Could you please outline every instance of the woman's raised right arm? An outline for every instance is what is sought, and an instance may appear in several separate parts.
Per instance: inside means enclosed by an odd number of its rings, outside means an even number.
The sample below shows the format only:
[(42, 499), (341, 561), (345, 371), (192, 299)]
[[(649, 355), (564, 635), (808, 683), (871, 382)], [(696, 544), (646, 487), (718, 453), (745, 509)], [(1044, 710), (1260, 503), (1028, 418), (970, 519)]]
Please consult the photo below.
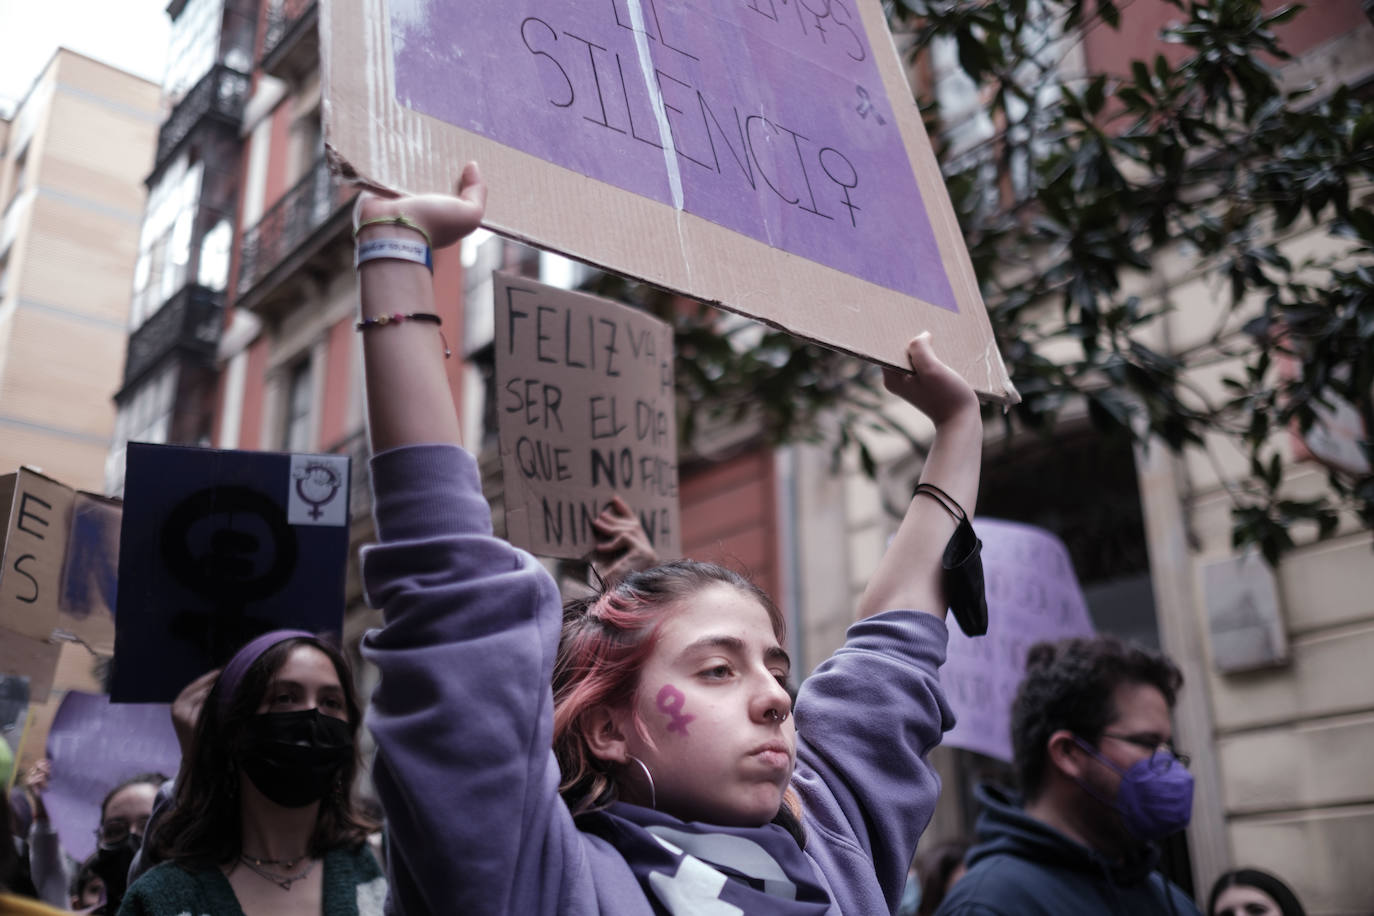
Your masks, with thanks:
[[(367, 262), (360, 271), (361, 315), (364, 321), (384, 319), (386, 324), (369, 328), (363, 340), (370, 435), (374, 454), (404, 445), (428, 443), (461, 444), (460, 429), (444, 365), (444, 351), (433, 324), (410, 320), (392, 323), (393, 315), (434, 314), (434, 291), (431, 272), (423, 264), (396, 259), (382, 258)], [(456, 196), (424, 195), (390, 199), (366, 194), (359, 204), (359, 245), (391, 239), (427, 243), (436, 250), (455, 243), (478, 227), (485, 211), (486, 187), (475, 163), (468, 163), (463, 169)]]
[[(367, 634), (362, 653), (382, 675), (367, 718), (378, 748), (372, 775), (388, 821), (388, 875), (394, 910), (407, 913), (547, 913), (570, 911), (561, 901), (584, 899), (591, 893), (579, 832), (558, 796), (558, 770), (552, 754), (552, 671), (561, 622), (561, 602), (554, 581), (534, 558), (494, 535), (475, 459), (459, 446), (459, 424), (448, 384), (441, 342), (432, 323), (390, 317), (433, 312), (434, 290), (427, 265), (387, 256), (360, 264), (365, 373), (373, 457), (371, 464), (378, 543), (364, 550), (362, 572), (369, 604), (383, 610), (384, 626)], [(360, 211), (360, 260), (372, 242), (399, 246), (385, 254), (411, 253), (429, 239), (436, 248), (455, 242), (479, 225), (486, 193), (475, 165), (465, 167), (455, 197), (364, 198)]]

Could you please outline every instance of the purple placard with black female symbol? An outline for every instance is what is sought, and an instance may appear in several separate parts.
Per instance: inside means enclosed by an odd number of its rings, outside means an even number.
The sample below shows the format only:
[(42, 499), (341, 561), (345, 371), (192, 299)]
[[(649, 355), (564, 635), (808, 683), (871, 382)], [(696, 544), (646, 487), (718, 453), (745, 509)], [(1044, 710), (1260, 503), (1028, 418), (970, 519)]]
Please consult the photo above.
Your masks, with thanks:
[(206, 449), (133, 443), (128, 447), (115, 622), (115, 647), (111, 695), (116, 702), (169, 702), (195, 677), (224, 663), (238, 648), (261, 633), (285, 627), (336, 636), (341, 633), (349, 533), (350, 458), (337, 455), (301, 455)]
[(776, 248), (954, 312), (959, 311), (936, 239), (855, 0), (535, 0), (388, 0), (396, 98), (402, 105), (550, 162), (697, 216)]

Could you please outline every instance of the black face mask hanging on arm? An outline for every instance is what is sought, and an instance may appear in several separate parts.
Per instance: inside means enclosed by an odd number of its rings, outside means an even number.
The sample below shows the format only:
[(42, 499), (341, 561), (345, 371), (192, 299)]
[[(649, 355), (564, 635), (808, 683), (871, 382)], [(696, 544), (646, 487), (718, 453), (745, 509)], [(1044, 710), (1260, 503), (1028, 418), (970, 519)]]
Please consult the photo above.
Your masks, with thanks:
[(987, 633), (988, 619), (983, 568), (981, 558), (982, 541), (977, 537), (966, 513), (953, 498), (933, 484), (922, 483), (917, 486), (914, 495), (925, 495), (937, 501), (957, 522), (957, 528), (947, 544), (942, 556), (943, 584), (950, 611), (965, 634), (971, 637), (983, 636)]

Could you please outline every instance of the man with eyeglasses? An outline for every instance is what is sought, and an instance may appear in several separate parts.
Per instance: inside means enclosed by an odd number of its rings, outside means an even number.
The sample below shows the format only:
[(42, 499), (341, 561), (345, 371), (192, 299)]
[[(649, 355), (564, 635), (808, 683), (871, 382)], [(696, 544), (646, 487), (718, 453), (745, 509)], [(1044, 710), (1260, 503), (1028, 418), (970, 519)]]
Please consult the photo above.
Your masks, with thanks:
[(1012, 706), (1013, 762), (1023, 794), (1019, 797), (987, 785), (977, 790), (984, 809), (977, 826), (977, 842), (966, 858), (968, 870), (937, 911), (937, 916), (1000, 916), (1094, 914), (1200, 916), (1195, 904), (1157, 871), (1159, 840), (1186, 827), (1191, 813), (1193, 781), (1187, 769), (1188, 758), (1172, 746), (1171, 713), (1183, 676), (1165, 656), (1106, 637), (1037, 644), (1028, 652), (1026, 673)]

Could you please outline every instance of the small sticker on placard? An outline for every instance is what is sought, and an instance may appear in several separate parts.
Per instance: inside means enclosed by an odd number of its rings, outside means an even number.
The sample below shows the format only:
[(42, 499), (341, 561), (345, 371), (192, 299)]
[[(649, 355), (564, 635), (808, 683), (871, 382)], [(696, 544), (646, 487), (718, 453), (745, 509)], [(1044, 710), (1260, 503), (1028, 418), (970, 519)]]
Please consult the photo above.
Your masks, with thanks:
[(288, 495), (288, 522), (293, 525), (342, 526), (347, 525), (348, 461), (346, 456), (292, 455)]

